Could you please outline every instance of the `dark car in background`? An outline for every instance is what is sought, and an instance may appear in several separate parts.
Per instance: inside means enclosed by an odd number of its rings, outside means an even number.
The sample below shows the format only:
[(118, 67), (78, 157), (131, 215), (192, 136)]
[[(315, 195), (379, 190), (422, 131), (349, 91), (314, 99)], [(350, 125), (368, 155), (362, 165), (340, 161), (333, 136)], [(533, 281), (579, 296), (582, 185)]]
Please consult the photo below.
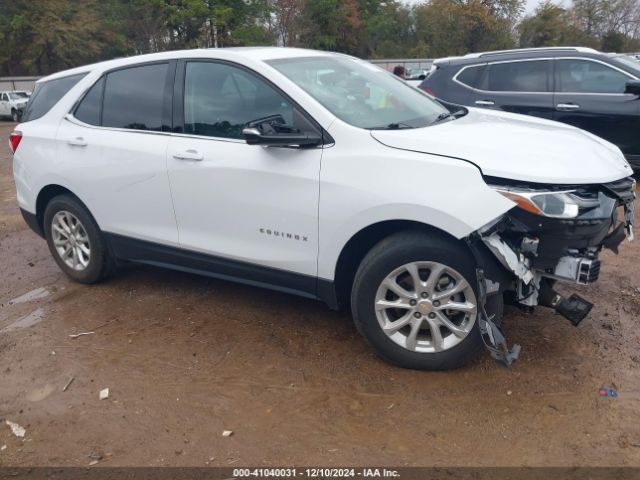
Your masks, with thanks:
[(611, 142), (619, 147), (636, 172), (640, 171), (640, 64), (626, 55), (604, 54), (592, 49), (578, 47), (572, 48), (557, 47), (553, 48), (525, 49), (468, 54), (462, 57), (453, 57), (436, 60), (429, 74), (419, 87), (445, 102), (535, 116), (570, 124), (590, 132)]

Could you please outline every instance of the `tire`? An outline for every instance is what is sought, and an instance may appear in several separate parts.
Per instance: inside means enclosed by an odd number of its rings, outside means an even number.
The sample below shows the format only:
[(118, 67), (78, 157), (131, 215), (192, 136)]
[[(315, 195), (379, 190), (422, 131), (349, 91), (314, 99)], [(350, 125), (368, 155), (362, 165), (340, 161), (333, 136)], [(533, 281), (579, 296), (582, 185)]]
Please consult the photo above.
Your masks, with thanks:
[(11, 117), (13, 121), (14, 122), (18, 123), (20, 119), (17, 110), (13, 109), (12, 109), (11, 113)]
[[(406, 231), (394, 234), (384, 239), (371, 249), (362, 261), (356, 274), (352, 291), (351, 302), (353, 317), (357, 328), (378, 355), (388, 362), (406, 368), (422, 370), (443, 370), (461, 367), (479, 355), (483, 346), (477, 318), (476, 264), (471, 254), (461, 245), (440, 235), (416, 231)], [(502, 313), (502, 295), (493, 295), (486, 305), (489, 313)], [(466, 310), (444, 309), (444, 304)], [(416, 273), (421, 283), (415, 288)], [(384, 333), (383, 324), (387, 327), (389, 333)], [(402, 308), (394, 308), (401, 302)]]
[[(97, 224), (90, 213), (83, 204), (72, 195), (65, 194), (57, 196), (50, 200), (45, 209), (43, 219), (43, 228), (49, 249), (54, 259), (63, 272), (74, 281), (85, 284), (93, 284), (111, 275), (115, 269), (115, 261), (111, 256), (104, 238)], [(63, 258), (63, 250), (71, 252)]]

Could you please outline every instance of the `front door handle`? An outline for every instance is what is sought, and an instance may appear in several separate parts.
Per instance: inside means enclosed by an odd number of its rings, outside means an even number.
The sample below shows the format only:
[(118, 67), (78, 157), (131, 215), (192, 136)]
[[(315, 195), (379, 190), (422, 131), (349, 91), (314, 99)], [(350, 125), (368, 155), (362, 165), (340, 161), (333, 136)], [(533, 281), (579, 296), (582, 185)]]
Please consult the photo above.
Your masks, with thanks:
[(68, 145), (73, 146), (75, 146), (84, 147), (88, 145), (88, 142), (82, 137), (77, 137), (70, 139), (67, 141)]
[(495, 102), (494, 101), (486, 100), (476, 100), (475, 103), (476, 105), (481, 106), (494, 106), (495, 104)]
[(560, 103), (556, 105), (556, 110), (559, 111), (573, 111), (581, 109), (580, 105), (572, 103)]
[(197, 151), (198, 150), (190, 149), (185, 151), (172, 154), (174, 159), (180, 160), (201, 161), (204, 159), (204, 155)]

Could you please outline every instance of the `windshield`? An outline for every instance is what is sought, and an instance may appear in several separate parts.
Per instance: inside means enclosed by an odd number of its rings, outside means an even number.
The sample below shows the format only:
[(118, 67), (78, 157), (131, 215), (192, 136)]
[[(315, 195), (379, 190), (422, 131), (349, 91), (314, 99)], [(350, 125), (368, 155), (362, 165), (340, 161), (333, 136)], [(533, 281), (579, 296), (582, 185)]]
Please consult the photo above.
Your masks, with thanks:
[(23, 99), (27, 99), (28, 97), (26, 93), (24, 92), (11, 92), (7, 94), (9, 95), (9, 97), (13, 100)]
[(631, 68), (634, 72), (635, 75), (640, 75), (640, 61), (634, 57), (627, 55), (620, 55), (613, 58), (619, 62), (620, 62), (626, 66)]
[(386, 71), (366, 62), (347, 57), (316, 56), (274, 60), (267, 62), (298, 85), (339, 118), (354, 126), (367, 129), (416, 128), (429, 125), (448, 113), (447, 109), (430, 97)]

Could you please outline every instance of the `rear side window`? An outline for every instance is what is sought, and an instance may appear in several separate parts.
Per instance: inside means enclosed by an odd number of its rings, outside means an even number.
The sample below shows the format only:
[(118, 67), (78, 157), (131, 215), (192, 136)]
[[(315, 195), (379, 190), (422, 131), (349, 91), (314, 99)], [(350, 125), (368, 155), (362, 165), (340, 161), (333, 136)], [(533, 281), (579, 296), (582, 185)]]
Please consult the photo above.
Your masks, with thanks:
[(23, 122), (35, 120), (43, 116), (72, 88), (87, 74), (83, 73), (35, 84), (36, 85), (34, 91), (28, 103), (26, 111), (22, 119)]
[(165, 87), (168, 69), (168, 63), (139, 66), (115, 71), (108, 74), (105, 80), (102, 118), (102, 125), (108, 127), (142, 130), (163, 131), (162, 116)]
[(488, 67), (488, 74), (482, 83), (481, 89), (498, 92), (551, 92), (549, 74), (551, 62), (548, 60), (536, 60), (534, 61), (528, 61), (510, 62), (491, 64)]
[(472, 88), (478, 88), (482, 75), (485, 69), (485, 65), (478, 65), (464, 68), (456, 75), (456, 80)]
[(102, 97), (105, 80), (103, 76), (98, 82), (94, 84), (84, 97), (73, 114), (76, 118), (85, 123), (92, 125), (101, 125), (101, 117)]

